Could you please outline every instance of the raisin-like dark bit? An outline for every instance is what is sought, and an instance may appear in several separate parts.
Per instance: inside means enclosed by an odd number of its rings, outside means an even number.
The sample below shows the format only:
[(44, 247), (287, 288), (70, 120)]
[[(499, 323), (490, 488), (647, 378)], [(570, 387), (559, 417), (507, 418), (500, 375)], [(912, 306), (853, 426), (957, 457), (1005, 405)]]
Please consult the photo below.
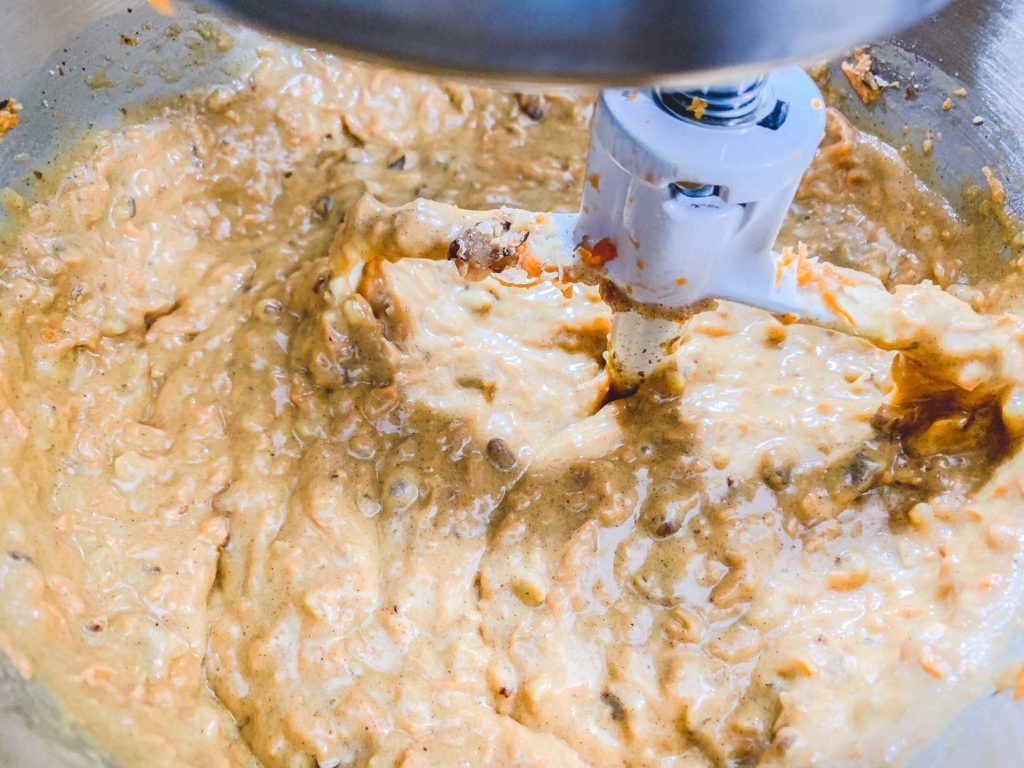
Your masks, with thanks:
[(326, 219), (332, 210), (333, 208), (333, 201), (331, 197), (324, 194), (315, 201), (312, 207), (315, 214), (322, 219)]
[(787, 734), (782, 736), (776, 740), (775, 745), (780, 751), (786, 751), (792, 747), (796, 743), (796, 738), (795, 734)]
[(589, 467), (585, 465), (578, 465), (571, 468), (568, 473), (573, 489), (580, 490), (586, 489), (590, 484), (592, 480), (591, 473)]
[(782, 491), (790, 485), (792, 478), (792, 466), (772, 466), (763, 468), (761, 472), (761, 476), (766, 485), (774, 491)]
[(522, 112), (535, 121), (540, 121), (545, 117), (548, 107), (548, 103), (544, 96), (537, 94), (517, 94), (517, 102)]
[(924, 402), (901, 405), (885, 404), (881, 405), (872, 418), (871, 425), (875, 431), (886, 435), (896, 432), (907, 432), (927, 423), (949, 412), (949, 408), (947, 404), (937, 401), (928, 403)]
[(672, 520), (666, 519), (659, 524), (655, 530), (655, 535), (660, 538), (667, 538), (674, 535), (680, 530), (682, 523), (680, 520)]
[(625, 721), (626, 713), (625, 707), (622, 701), (616, 694), (611, 691), (606, 689), (601, 693), (601, 701), (609, 707), (612, 719), (617, 722)]
[[(450, 243), (448, 251), (448, 260), (454, 263), (463, 279), (474, 281), (480, 280), (492, 273), (501, 272), (517, 263), (516, 249), (525, 241), (526, 235), (517, 243), (499, 246), (494, 244), (492, 237), (486, 235), (475, 228), (470, 228), (463, 231)], [(511, 227), (511, 222), (502, 222), (501, 226), (506, 233)]]
[(881, 472), (882, 468), (880, 464), (865, 452), (861, 451), (854, 455), (844, 468), (843, 477), (845, 484), (853, 491), (862, 492), (871, 487)]
[(404, 153), (389, 163), (388, 162), (387, 169), (392, 170), (400, 171), (405, 169), (406, 163), (406, 157)]
[(21, 551), (12, 549), (7, 551), (7, 556), (12, 560), (16, 562), (32, 562), (32, 558), (28, 555)]
[(492, 465), (500, 471), (508, 471), (514, 468), (517, 462), (515, 455), (504, 440), (500, 438), (493, 438), (487, 443), (486, 450), (487, 456)]

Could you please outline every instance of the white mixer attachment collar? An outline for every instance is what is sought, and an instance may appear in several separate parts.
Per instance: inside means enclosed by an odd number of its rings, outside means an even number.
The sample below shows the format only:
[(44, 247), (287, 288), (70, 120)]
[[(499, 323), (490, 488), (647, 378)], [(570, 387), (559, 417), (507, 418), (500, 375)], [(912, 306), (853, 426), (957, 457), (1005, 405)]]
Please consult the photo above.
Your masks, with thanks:
[[(581, 211), (574, 234), (576, 242), (611, 241), (617, 256), (604, 265), (605, 277), (630, 303), (679, 310), (712, 299), (731, 299), (781, 313), (798, 311), (791, 281), (776, 287), (773, 245), (800, 180), (824, 134), (825, 111), (821, 94), (812, 79), (800, 68), (788, 67), (732, 85), (680, 91), (608, 89), (601, 94), (594, 118)], [(643, 357), (625, 365), (648, 369), (659, 356), (657, 348), (674, 331), (671, 323), (642, 321), (619, 312), (613, 337), (613, 353), (629, 360), (624, 338)]]

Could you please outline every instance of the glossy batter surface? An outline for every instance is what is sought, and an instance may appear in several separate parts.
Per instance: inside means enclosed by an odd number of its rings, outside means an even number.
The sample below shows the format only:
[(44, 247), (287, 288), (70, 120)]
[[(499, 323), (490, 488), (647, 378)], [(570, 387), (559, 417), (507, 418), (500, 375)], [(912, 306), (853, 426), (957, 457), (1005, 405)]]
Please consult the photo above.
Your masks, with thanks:
[[(0, 251), (0, 645), (25, 673), (38, 675), (114, 756), (129, 766), (862, 766), (901, 762), (983, 684), (992, 647), (1012, 622), (1020, 595), (1023, 460), (1016, 452), (1020, 325), (1014, 317), (980, 318), (955, 301), (976, 332), (966, 344), (908, 298), (902, 353), (730, 304), (694, 317), (664, 369), (632, 396), (611, 400), (603, 358), (611, 313), (592, 290), (509, 274), (469, 283), (429, 249), (429, 206), (374, 230), (368, 193), (390, 206), (422, 197), (479, 209), (573, 210), (577, 201), (590, 110), (583, 101), (523, 99), (270, 48), (237, 83), (156, 111), (91, 140), (36, 202), (8, 200), (16, 224)], [(860, 138), (836, 115), (782, 237), (894, 285), (930, 279), (983, 310), (990, 294), (966, 283), (973, 236), (881, 146)], [(375, 251), (351, 281), (346, 254), (369, 237)], [(1001, 310), (1014, 301), (994, 286)]]

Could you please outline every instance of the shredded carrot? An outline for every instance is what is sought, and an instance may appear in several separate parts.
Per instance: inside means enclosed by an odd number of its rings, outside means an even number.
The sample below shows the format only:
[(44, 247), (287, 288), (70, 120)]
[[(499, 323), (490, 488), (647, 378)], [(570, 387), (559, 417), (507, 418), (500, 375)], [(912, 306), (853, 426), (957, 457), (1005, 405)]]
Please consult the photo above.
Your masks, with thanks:
[(529, 282), (521, 283), (506, 281), (494, 274), (490, 276), (503, 286), (511, 288), (530, 288), (541, 284), (543, 281), (539, 279), (536, 279)]
[(611, 328), (611, 319), (609, 315), (605, 314), (593, 315), (589, 320), (582, 321), (576, 328), (576, 333), (586, 333), (607, 334)]
[(940, 679), (944, 678), (949, 672), (948, 665), (929, 648), (927, 648), (919, 655), (919, 663), (923, 670), (933, 677)]
[(830, 264), (822, 264), (808, 258), (806, 245), (800, 243), (796, 250), (787, 247), (776, 262), (774, 281), (776, 289), (780, 285), (786, 269), (795, 266), (797, 287), (803, 288), (814, 282), (819, 291), (822, 301), (832, 314), (845, 320), (853, 327), (857, 325), (854, 317), (838, 303), (837, 290), (841, 288), (856, 285), (856, 281), (840, 272)]
[(802, 260), (797, 263), (797, 284), (799, 287), (803, 287), (810, 283), (814, 277), (813, 271), (807, 261)]
[[(796, 256), (796, 252), (791, 248), (787, 247), (783, 251), (776, 263), (774, 281), (775, 290), (779, 288), (786, 268), (791, 266)], [(800, 244), (805, 248), (807, 247)]]
[(676, 285), (682, 286), (687, 284), (688, 280), (687, 279), (683, 277), (679, 277), (674, 281)]
[(868, 581), (869, 575), (867, 571), (863, 570), (858, 570), (854, 571), (833, 571), (828, 574), (827, 579), (828, 588), (840, 592), (846, 592), (858, 589)]
[(836, 296), (836, 288), (847, 287), (857, 284), (851, 278), (839, 272), (830, 264), (819, 264), (817, 271), (817, 280), (822, 299), (826, 306), (833, 314), (846, 320), (851, 326), (856, 327), (857, 323), (851, 314), (841, 307)]
[(824, 157), (832, 161), (839, 161), (849, 157), (852, 153), (856, 143), (856, 135), (852, 126), (843, 116), (834, 109), (830, 108), (826, 110), (826, 133), (829, 138), (835, 138), (835, 142), (823, 146), (821, 152)]
[(814, 669), (803, 659), (797, 657), (786, 662), (777, 670), (780, 675), (787, 678), (810, 677), (814, 675)]
[(847, 274), (837, 271), (833, 265), (829, 264), (823, 266), (827, 267), (827, 271), (832, 278), (843, 287), (852, 287), (858, 285), (857, 280)]
[(613, 260), (617, 257), (617, 248), (614, 242), (608, 238), (603, 238), (591, 247), (584, 245), (579, 246), (580, 257), (584, 264), (594, 267), (600, 267)]
[(1013, 698), (1016, 702), (1024, 698), (1024, 662), (1022, 662), (1016, 674), (1014, 691)]
[(826, 306), (834, 315), (839, 316), (846, 320), (851, 326), (856, 327), (856, 323), (852, 315), (840, 306), (834, 293), (826, 289), (822, 289), (822, 299)]
[(176, 10), (172, 0), (148, 0), (150, 5), (159, 13), (165, 16), (176, 16)]
[(880, 87), (871, 70), (873, 62), (871, 56), (861, 49), (855, 51), (855, 62), (845, 61), (841, 63), (841, 70), (852, 88), (864, 104), (869, 104), (878, 96)]
[(534, 278), (539, 278), (543, 271), (545, 266), (533, 252), (534, 251), (527, 249), (519, 258), (519, 267), (524, 270), (529, 277)]
[(19, 125), (20, 121), (20, 113), (22, 106), (18, 101), (12, 98), (0, 100), (0, 142), (5, 135)]
[(1002, 182), (992, 170), (989, 166), (985, 166), (981, 169), (989, 188), (992, 202), (1003, 203), (1005, 200), (1005, 189)]
[(701, 121), (705, 115), (708, 106), (708, 102), (698, 97), (694, 97), (685, 111), (692, 113), (696, 121)]

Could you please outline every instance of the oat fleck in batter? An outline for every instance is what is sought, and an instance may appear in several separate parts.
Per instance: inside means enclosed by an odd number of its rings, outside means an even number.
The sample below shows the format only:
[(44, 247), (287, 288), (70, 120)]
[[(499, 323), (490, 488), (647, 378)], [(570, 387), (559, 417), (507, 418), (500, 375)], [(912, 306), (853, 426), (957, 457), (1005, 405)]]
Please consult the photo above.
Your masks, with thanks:
[(36, 202), (12, 207), (16, 222), (0, 251), (0, 645), (26, 675), (36, 674), (125, 766), (805, 766), (872, 766), (904, 758), (980, 688), (992, 650), (1018, 605), (1024, 458), (1017, 455), (1021, 323), (1012, 316), (980, 318), (952, 295), (986, 309), (990, 294), (968, 284), (974, 237), (880, 145), (861, 137), (834, 113), (826, 143), (806, 179), (782, 239), (875, 275), (889, 286), (931, 280), (947, 289), (952, 314), (976, 324), (968, 345), (930, 307), (908, 301), (897, 352), (730, 304), (692, 318), (668, 363), (633, 396), (610, 401), (603, 357), (611, 314), (592, 289), (507, 273), (467, 283), (443, 256), (463, 213), (422, 203), (392, 212), (417, 196), (477, 209), (573, 210), (577, 201), (590, 107), (584, 102), (550, 98), (539, 111), (531, 100), (358, 66), (306, 53), (265, 51), (248, 77), (92, 137)]

